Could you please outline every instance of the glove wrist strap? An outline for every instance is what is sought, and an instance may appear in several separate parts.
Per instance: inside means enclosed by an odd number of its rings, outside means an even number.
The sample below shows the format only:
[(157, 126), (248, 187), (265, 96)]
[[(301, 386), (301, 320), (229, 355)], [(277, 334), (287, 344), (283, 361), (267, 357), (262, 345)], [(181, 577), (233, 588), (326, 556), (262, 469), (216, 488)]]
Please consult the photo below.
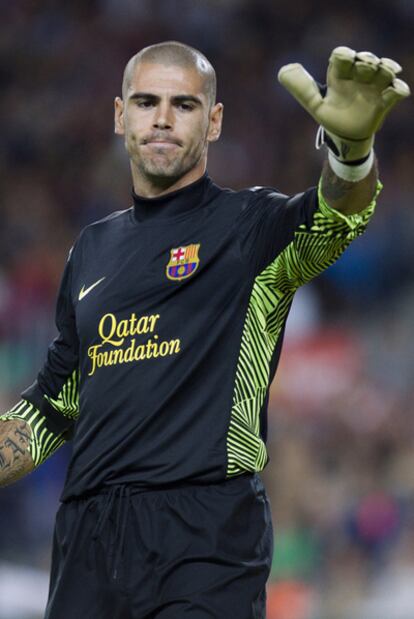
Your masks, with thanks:
[(365, 139), (355, 140), (344, 138), (327, 131), (324, 127), (320, 126), (316, 135), (315, 148), (320, 149), (324, 144), (332, 152), (336, 159), (344, 163), (362, 163), (369, 155), (374, 142), (374, 136)]
[(370, 172), (374, 162), (374, 152), (372, 148), (369, 154), (362, 163), (343, 163), (336, 158), (330, 150), (328, 150), (328, 159), (330, 167), (336, 175), (344, 180), (352, 182), (357, 182), (365, 178)]

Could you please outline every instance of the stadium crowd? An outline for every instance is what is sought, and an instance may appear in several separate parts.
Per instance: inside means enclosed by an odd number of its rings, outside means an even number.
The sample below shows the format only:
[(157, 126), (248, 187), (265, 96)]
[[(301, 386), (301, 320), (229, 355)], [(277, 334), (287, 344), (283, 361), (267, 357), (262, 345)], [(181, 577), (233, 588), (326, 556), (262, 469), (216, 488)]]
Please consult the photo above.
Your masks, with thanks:
[[(300, 62), (322, 83), (330, 51), (339, 44), (393, 58), (404, 67), (404, 79), (414, 88), (414, 4), (408, 0), (330, 1), (310, 0), (282, 3), (265, 0), (73, 0), (67, 3), (51, 0), (18, 0), (0, 3), (0, 137), (0, 406), (3, 411), (18, 400), (20, 390), (34, 380), (54, 332), (53, 317), (56, 292), (68, 250), (83, 225), (131, 204), (131, 179), (123, 144), (112, 132), (112, 101), (119, 92), (125, 61), (142, 46), (166, 39), (177, 39), (201, 49), (217, 68), (219, 98), (225, 105), (224, 135), (211, 149), (208, 172), (218, 184), (237, 188), (253, 185), (270, 185), (292, 194), (317, 183), (323, 155), (313, 149), (316, 125), (275, 80), (278, 67), (288, 62)], [(264, 474), (273, 509), (275, 528), (275, 554), (268, 599), (268, 619), (412, 619), (414, 612), (414, 494), (414, 353), (412, 318), (414, 311), (414, 228), (412, 154), (414, 141), (413, 102), (411, 98), (392, 114), (378, 136), (376, 148), (384, 187), (375, 217), (368, 230), (333, 267), (298, 293), (288, 325), (280, 370), (272, 388), (269, 410), (269, 448), (271, 460)], [(52, 525), (70, 451), (67, 445), (30, 477), (0, 492), (0, 566), (49, 570)], [(35, 619), (41, 614), (12, 610), (9, 593), (0, 587), (0, 619)]]

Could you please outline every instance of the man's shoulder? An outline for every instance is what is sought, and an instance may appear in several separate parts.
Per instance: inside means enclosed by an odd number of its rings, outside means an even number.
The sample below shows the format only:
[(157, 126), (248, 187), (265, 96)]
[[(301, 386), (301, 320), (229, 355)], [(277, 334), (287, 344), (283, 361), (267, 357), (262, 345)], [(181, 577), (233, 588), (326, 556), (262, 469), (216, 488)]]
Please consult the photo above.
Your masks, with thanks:
[(254, 196), (257, 198), (267, 197), (272, 198), (286, 198), (286, 194), (283, 193), (274, 187), (268, 186), (263, 186), (257, 185), (259, 186), (254, 186), (250, 187), (245, 190), (249, 192), (249, 194)]
[(94, 221), (87, 225), (84, 229), (94, 228), (104, 226), (121, 223), (127, 218), (128, 218), (131, 212), (132, 207), (127, 208), (129, 209), (118, 210), (111, 213), (104, 217)]
[(88, 224), (81, 229), (73, 245), (69, 254), (69, 259), (72, 254), (78, 254), (90, 241), (94, 242), (98, 240), (101, 243), (105, 243), (107, 238), (115, 234), (116, 237), (116, 230), (120, 231), (125, 223), (129, 219), (131, 208), (128, 209), (115, 211), (103, 217)]
[(225, 187), (217, 187), (220, 190), (219, 197), (229, 204), (238, 204), (241, 206), (241, 210), (245, 210), (248, 206), (256, 204), (262, 200), (277, 199), (285, 199), (286, 195), (282, 193), (276, 188), (268, 186), (261, 186), (257, 185), (238, 189), (234, 189)]
[(115, 211), (107, 215), (84, 226), (80, 233), (79, 238), (82, 238), (91, 234), (98, 234), (107, 232), (112, 233), (114, 228), (121, 227), (129, 220), (132, 207), (127, 209)]

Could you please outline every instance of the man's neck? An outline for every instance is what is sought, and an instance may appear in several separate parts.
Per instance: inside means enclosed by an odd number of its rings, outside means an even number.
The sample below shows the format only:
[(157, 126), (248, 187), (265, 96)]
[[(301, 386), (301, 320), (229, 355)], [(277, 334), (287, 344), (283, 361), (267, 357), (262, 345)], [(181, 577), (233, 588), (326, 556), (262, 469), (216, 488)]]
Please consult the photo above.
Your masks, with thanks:
[(198, 165), (182, 176), (178, 178), (174, 177), (166, 177), (150, 178), (139, 173), (131, 162), (131, 168), (134, 192), (139, 196), (147, 198), (156, 198), (171, 193), (195, 182), (202, 177), (206, 170), (206, 165)]

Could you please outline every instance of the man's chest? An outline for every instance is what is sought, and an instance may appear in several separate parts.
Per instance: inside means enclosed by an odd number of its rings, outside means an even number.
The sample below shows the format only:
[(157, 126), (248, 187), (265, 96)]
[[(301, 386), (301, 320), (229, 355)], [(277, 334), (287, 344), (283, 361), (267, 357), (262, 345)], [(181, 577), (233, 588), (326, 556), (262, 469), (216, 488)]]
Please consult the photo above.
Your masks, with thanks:
[(195, 331), (207, 327), (213, 316), (216, 321), (236, 299), (247, 279), (240, 253), (239, 240), (233, 226), (210, 227), (201, 221), (198, 225), (159, 229), (150, 227), (120, 235), (87, 239), (82, 249), (81, 259), (74, 274), (72, 289), (77, 329), (81, 347), (89, 347), (97, 342), (111, 345), (123, 341), (122, 345), (134, 338), (139, 342), (152, 334), (160, 338), (168, 338), (172, 332)]

